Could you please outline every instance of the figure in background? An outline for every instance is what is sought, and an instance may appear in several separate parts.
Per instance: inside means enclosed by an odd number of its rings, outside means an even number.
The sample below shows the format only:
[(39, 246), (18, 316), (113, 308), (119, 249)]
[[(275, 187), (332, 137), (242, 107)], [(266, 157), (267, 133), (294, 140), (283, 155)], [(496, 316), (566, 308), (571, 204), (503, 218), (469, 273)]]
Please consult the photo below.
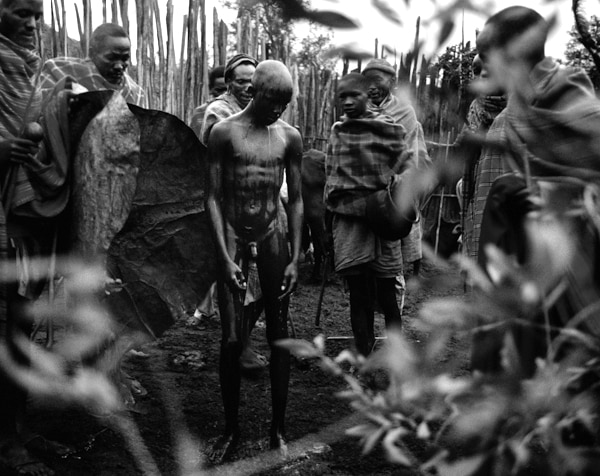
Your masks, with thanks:
[[(198, 139), (202, 141), (202, 132), (205, 113), (208, 105), (227, 91), (227, 86), (224, 75), (225, 71), (225, 66), (215, 66), (209, 73), (209, 90), (210, 96), (207, 102), (199, 106), (194, 111), (190, 123), (190, 128), (197, 134)], [(216, 281), (196, 309), (195, 316), (199, 318), (215, 316), (217, 314), (216, 293)]]
[(214, 125), (224, 119), (243, 110), (248, 105), (252, 98), (250, 90), (252, 77), (258, 62), (252, 57), (245, 54), (238, 54), (229, 59), (225, 67), (224, 78), (227, 88), (227, 92), (223, 94), (213, 101), (207, 106), (201, 131), (200, 137), (203, 144), (207, 145), (210, 132)]
[[(489, 188), (496, 177), (507, 171), (497, 151), (483, 145), (487, 133), (496, 118), (506, 106), (506, 98), (500, 90), (492, 90), (487, 94), (479, 96), (471, 102), (467, 116), (465, 125), (454, 146), (459, 150), (464, 162), (463, 176), (459, 186), (462, 218), (462, 238), (463, 254), (477, 260), (478, 243), (483, 209)], [(473, 60), (472, 67), (474, 77), (472, 83), (476, 87), (479, 82), (487, 81), (488, 73), (480, 57), (476, 55)], [(493, 127), (490, 137), (494, 137), (499, 129), (500, 120)]]
[[(69, 57), (54, 58), (45, 62), (40, 78), (44, 101), (57, 85), (67, 81), (71, 81), (90, 91), (105, 90), (118, 90), (128, 103), (147, 108), (147, 99), (143, 90), (127, 73), (131, 56), (131, 42), (124, 29), (116, 24), (106, 23), (97, 27), (91, 34), (89, 48), (89, 57), (85, 59)], [(77, 91), (81, 91), (81, 87)]]
[[(27, 306), (39, 296), (46, 282), (46, 276), (39, 276), (30, 264), (36, 257), (49, 256), (55, 251), (53, 245), (57, 225), (55, 213), (40, 215), (27, 207), (37, 196), (38, 175), (52, 166), (41, 163), (37, 159), (42, 137), (30, 138), (22, 137), (26, 124), (38, 121), (41, 114), (41, 93), (35, 79), (42, 62), (36, 51), (38, 30), (43, 13), (43, 0), (1, 0), (0, 5), (0, 180), (2, 202), (0, 208), (0, 253), (2, 277), (0, 281), (0, 339), (19, 364), (28, 365), (28, 358), (15, 346), (16, 339), (29, 337), (33, 323)], [(55, 472), (35, 457), (30, 443), (45, 441), (43, 437), (32, 436), (23, 426), (26, 398), (26, 390), (18, 386), (0, 368), (0, 473), (39, 476), (51, 476)], [(32, 213), (19, 214), (16, 209), (22, 206)]]
[[(431, 164), (431, 160), (428, 154), (422, 127), (418, 121), (415, 110), (411, 104), (401, 99), (394, 91), (396, 83), (396, 73), (392, 65), (384, 59), (372, 59), (363, 69), (362, 74), (370, 80), (368, 110), (392, 117), (394, 121), (402, 125), (406, 132), (405, 142), (408, 148), (414, 152), (415, 166), (419, 169), (427, 169)], [(422, 254), (422, 234), (421, 221), (414, 224), (410, 234), (401, 241), (403, 264), (413, 264), (413, 275), (418, 276)], [(399, 276), (399, 282), (404, 283), (404, 276), (402, 272)]]
[(190, 126), (200, 140), (204, 122), (204, 116), (208, 105), (227, 91), (227, 86), (224, 75), (225, 71), (225, 67), (221, 65), (215, 67), (208, 73), (209, 89), (209, 97), (208, 101), (194, 109), (192, 117), (190, 122)]
[[(212, 224), (220, 269), (217, 284), (222, 333), (220, 356), (220, 383), (225, 412), (225, 432), (215, 445), (211, 457), (212, 461), (222, 461), (231, 455), (240, 436), (238, 416), (240, 397), (241, 373), (240, 357), (253, 316), (247, 314), (246, 304), (261, 295), (264, 302), (267, 336), (271, 349), (270, 372), (272, 407), (272, 419), (269, 438), (271, 448), (286, 451), (284, 420), (288, 392), (290, 359), (288, 351), (274, 345), (274, 341), (288, 337), (287, 311), (290, 295), (297, 286), (303, 212), (301, 185), (302, 138), (296, 129), (279, 119), (292, 97), (292, 78), (286, 67), (280, 62), (269, 60), (259, 64), (252, 77), (252, 85), (248, 92), (255, 97), (244, 110), (214, 125), (208, 141), (209, 181), (206, 205)], [(285, 170), (288, 189), (288, 222), (291, 239), (291, 258), (287, 236), (279, 225), (280, 217), (279, 195)], [(247, 270), (254, 265), (259, 275), (249, 275)]]
[(375, 343), (374, 328), (374, 312), (375, 294), (384, 314), (387, 329), (399, 329), (401, 325), (401, 313), (396, 297), (396, 277), (402, 273), (402, 256), (399, 239), (392, 241), (379, 238), (370, 228), (366, 219), (366, 206), (369, 195), (376, 191), (386, 188), (392, 177), (415, 165), (413, 150), (406, 147), (404, 127), (389, 116), (376, 113), (367, 108), (370, 80), (361, 74), (351, 73), (341, 78), (338, 86), (337, 97), (343, 114), (342, 119), (334, 124), (330, 135), (326, 163), (325, 201), (328, 209), (332, 214), (332, 224), (335, 270), (346, 278), (349, 287), (351, 323), (357, 351), (365, 356), (369, 355)]
[[(598, 211), (588, 206), (582, 208), (585, 194), (596, 193), (600, 179), (600, 102), (595, 96), (591, 81), (582, 69), (563, 67), (544, 54), (549, 25), (535, 10), (521, 6), (514, 6), (502, 10), (489, 18), (477, 39), (477, 48), (490, 77), (481, 84), (484, 94), (493, 88), (506, 91), (508, 100), (506, 109), (496, 118), (488, 135), (487, 148), (496, 142), (507, 168), (516, 172), (498, 177), (491, 186), (483, 214), (479, 247), (478, 261), (486, 270), (487, 260), (485, 249), (488, 244), (495, 244), (521, 264), (529, 259), (525, 228), (526, 223), (535, 220), (540, 212), (558, 213), (573, 243), (573, 255), (564, 277), (568, 284), (548, 312), (549, 323), (560, 328), (582, 309), (600, 299), (600, 283), (598, 279), (599, 233), (597, 225), (590, 216)], [(524, 372), (527, 376), (535, 371), (535, 357), (546, 355), (546, 336), (529, 325), (512, 329)], [(482, 354), (486, 359), (486, 371), (500, 370), (501, 337), (496, 339), (496, 346), (485, 343), (479, 346), (482, 355), (475, 355), (474, 364), (483, 361)], [(582, 330), (600, 336), (600, 320), (591, 317), (580, 324)], [(502, 117), (502, 134), (490, 141), (490, 133)], [(536, 215), (536, 203), (547, 204)], [(543, 316), (540, 310), (539, 328), (543, 329)], [(533, 204), (531, 196), (536, 196), (537, 201)]]

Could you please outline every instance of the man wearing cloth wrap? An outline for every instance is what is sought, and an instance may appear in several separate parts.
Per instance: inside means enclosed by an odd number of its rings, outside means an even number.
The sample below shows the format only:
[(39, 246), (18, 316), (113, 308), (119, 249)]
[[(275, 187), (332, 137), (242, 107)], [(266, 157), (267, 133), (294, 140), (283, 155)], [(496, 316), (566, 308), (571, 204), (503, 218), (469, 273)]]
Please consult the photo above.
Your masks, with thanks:
[[(225, 413), (225, 432), (213, 448), (212, 461), (222, 461), (231, 455), (240, 434), (238, 419), (241, 377), (239, 358), (251, 316), (243, 314), (247, 294), (253, 287), (251, 282), (246, 283), (247, 271), (255, 260), (265, 308), (267, 339), (271, 347), (270, 373), (272, 404), (272, 420), (270, 432), (270, 447), (285, 451), (284, 418), (288, 391), (290, 356), (287, 350), (274, 346), (274, 341), (287, 337), (287, 312), (289, 297), (297, 285), (303, 209), (301, 194), (301, 173), (302, 139), (297, 130), (279, 119), (292, 97), (292, 79), (286, 67), (278, 61), (264, 61), (258, 65), (252, 77), (253, 100), (243, 111), (214, 125), (208, 141), (209, 178), (206, 208), (211, 219), (220, 267), (217, 284), (222, 333), (220, 356), (220, 381)], [(286, 171), (289, 197), (288, 218), (292, 255), (290, 260), (287, 239), (280, 226), (279, 194)]]
[[(20, 137), (26, 123), (37, 121), (40, 115), (41, 95), (36, 83), (36, 75), (40, 67), (40, 59), (35, 51), (37, 27), (43, 13), (43, 0), (1, 0), (0, 5), (0, 186), (2, 190), (2, 205), (0, 209), (0, 252), (2, 276), (0, 280), (0, 337), (18, 363), (26, 364), (27, 360), (15, 346), (15, 340), (18, 336), (27, 337), (31, 328), (31, 322), (27, 317), (26, 304), (39, 295), (43, 279), (26, 279), (28, 270), (26, 256), (45, 254), (50, 251), (53, 232), (53, 221), (51, 217), (17, 215), (17, 210), (21, 205), (26, 207), (38, 196), (35, 188), (37, 174), (48, 169), (35, 158), (40, 147), (37, 142)], [(30, 435), (24, 436), (19, 418), (23, 416), (26, 398), (25, 390), (18, 387), (7, 377), (4, 370), (0, 368), (0, 474), (6, 474), (10, 472), (23, 475), (44, 476), (55, 474), (52, 470), (32, 456), (25, 446)], [(16, 271), (18, 280), (5, 276)]]

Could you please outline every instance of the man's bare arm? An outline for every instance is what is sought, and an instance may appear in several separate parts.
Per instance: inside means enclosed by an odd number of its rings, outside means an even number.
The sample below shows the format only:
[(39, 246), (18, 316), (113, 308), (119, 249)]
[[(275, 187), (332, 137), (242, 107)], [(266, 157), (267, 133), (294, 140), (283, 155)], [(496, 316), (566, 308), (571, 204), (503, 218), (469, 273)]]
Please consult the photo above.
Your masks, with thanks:
[(223, 215), (221, 207), (221, 202), (223, 194), (223, 174), (222, 165), (226, 153), (228, 142), (227, 128), (217, 127), (218, 123), (213, 129), (209, 137), (207, 154), (208, 158), (208, 181), (206, 201), (206, 208), (209, 214), (217, 255), (218, 262), (224, 267), (225, 278), (229, 285), (240, 289), (244, 289), (244, 278), (241, 270), (233, 261), (229, 255), (225, 235), (225, 229)]
[(283, 291), (283, 298), (295, 290), (298, 278), (298, 264), (301, 246), (301, 241), (303, 218), (303, 203), (301, 189), (302, 185), (301, 174), (302, 148), (302, 139), (299, 132), (293, 128), (288, 132), (289, 144), (286, 150), (285, 161), (286, 173), (288, 192), (288, 224), (291, 242), (292, 254), (290, 263), (286, 269), (284, 276)]

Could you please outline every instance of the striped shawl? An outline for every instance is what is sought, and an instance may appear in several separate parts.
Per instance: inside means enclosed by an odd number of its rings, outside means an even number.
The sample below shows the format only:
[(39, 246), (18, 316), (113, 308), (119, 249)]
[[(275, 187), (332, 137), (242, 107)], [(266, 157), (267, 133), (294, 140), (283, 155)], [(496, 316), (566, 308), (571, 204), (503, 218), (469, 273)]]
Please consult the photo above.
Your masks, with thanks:
[(64, 82), (67, 77), (78, 83), (90, 91), (105, 90), (119, 91), (128, 103), (143, 107), (147, 107), (147, 99), (143, 90), (128, 74), (124, 74), (123, 85), (117, 85), (110, 83), (103, 77), (99, 73), (96, 67), (90, 59), (84, 59), (68, 57), (61, 57), (48, 60), (44, 63), (40, 79), (44, 102), (52, 92), (57, 84)]
[[(24, 123), (37, 120), (40, 110), (41, 96), (35, 85), (35, 77), (41, 61), (38, 55), (33, 51), (17, 45), (4, 36), (0, 34), (0, 138), (8, 139), (19, 135)], [(0, 208), (0, 262), (5, 264), (8, 257), (8, 240), (6, 214), (2, 204)], [(6, 319), (6, 289), (7, 279), (4, 273), (9, 270), (7, 265), (1, 265), (2, 275), (0, 279), (0, 319)], [(5, 191), (6, 177), (2, 175), (0, 183), (3, 197)], [(25, 172), (19, 166), (20, 176)]]

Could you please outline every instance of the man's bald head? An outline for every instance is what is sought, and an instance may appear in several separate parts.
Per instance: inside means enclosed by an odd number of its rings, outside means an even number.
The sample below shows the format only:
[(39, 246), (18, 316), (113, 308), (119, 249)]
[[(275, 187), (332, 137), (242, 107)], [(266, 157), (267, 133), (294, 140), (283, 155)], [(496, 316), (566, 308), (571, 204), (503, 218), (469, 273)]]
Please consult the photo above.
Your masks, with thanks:
[(265, 60), (258, 64), (252, 78), (252, 84), (255, 95), (260, 93), (269, 95), (283, 99), (287, 98), (287, 103), (291, 100), (293, 92), (293, 82), (290, 72), (284, 64), (275, 60)]

